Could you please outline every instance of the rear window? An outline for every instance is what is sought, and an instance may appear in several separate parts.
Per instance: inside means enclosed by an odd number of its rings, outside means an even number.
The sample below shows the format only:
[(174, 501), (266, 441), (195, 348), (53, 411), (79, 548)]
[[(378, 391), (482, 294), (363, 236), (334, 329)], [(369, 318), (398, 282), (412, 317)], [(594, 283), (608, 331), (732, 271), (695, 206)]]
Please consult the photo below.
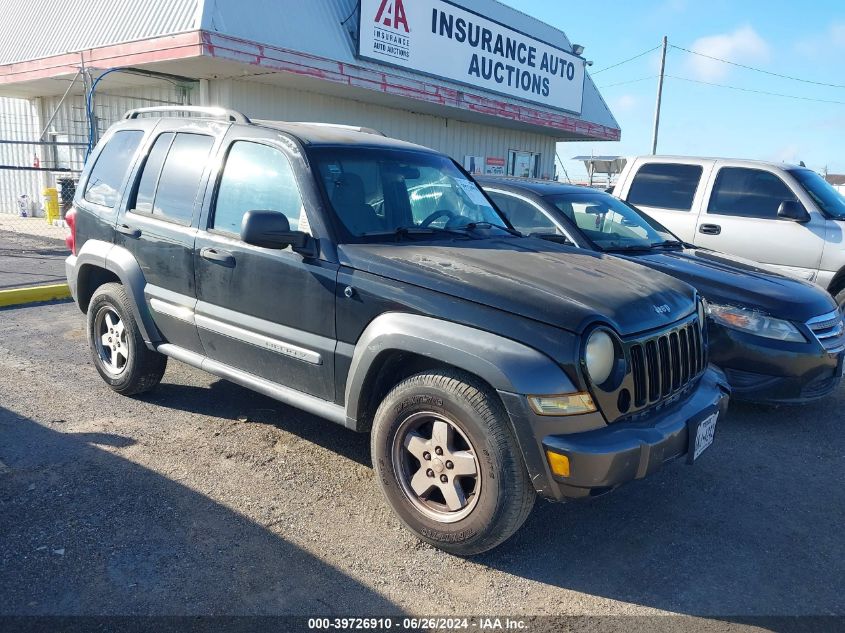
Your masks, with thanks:
[(86, 183), (83, 197), (86, 201), (109, 208), (114, 208), (118, 203), (122, 185), (127, 175), (132, 160), (145, 134), (139, 130), (125, 130), (114, 133), (98, 157)]
[(703, 172), (702, 167), (697, 165), (650, 163), (641, 167), (634, 178), (627, 197), (629, 203), (642, 206), (685, 211), (691, 210), (694, 197)]
[(194, 203), (198, 192), (201, 177), (215, 140), (209, 136), (190, 133), (166, 133), (159, 136), (152, 148), (143, 169), (137, 191), (134, 211), (142, 213), (150, 213), (155, 217), (186, 225), (191, 223)]

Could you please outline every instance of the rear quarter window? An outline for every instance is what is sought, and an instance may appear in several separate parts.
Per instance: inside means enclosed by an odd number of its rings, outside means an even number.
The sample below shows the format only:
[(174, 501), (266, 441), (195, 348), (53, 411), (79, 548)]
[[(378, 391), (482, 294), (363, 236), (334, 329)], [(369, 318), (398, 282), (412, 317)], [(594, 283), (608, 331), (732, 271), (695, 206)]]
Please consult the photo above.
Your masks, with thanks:
[(665, 163), (649, 163), (642, 166), (636, 174), (633, 180), (626, 199), (631, 204), (642, 206), (685, 211), (691, 210), (694, 198), (704, 169), (698, 165), (675, 164)]
[(122, 130), (114, 133), (108, 141), (96, 160), (86, 183), (83, 197), (86, 201), (105, 207), (114, 208), (118, 203), (122, 187), (134, 156), (144, 136), (144, 132), (139, 130)]

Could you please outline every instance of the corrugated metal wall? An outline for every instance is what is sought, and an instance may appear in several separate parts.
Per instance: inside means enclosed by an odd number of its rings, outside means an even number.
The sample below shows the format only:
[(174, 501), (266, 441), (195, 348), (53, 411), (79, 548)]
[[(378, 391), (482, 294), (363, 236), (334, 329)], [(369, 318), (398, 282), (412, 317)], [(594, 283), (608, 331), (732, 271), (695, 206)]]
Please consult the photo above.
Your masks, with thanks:
[(132, 41), (188, 31), (199, 28), (202, 4), (199, 0), (63, 0), (41, 0), (36, 2), (3, 2), (0, 24), (0, 64), (40, 58), (112, 44)]
[(242, 111), (250, 117), (294, 121), (314, 121), (373, 127), (390, 136), (434, 148), (451, 156), (462, 163), (465, 155), (479, 155), (507, 158), (508, 150), (532, 151), (541, 154), (540, 175), (554, 176), (555, 139), (544, 135), (466, 122), (369, 104), (363, 102), (253, 82), (233, 80), (210, 80), (209, 85), (210, 104), (233, 108)]
[[(0, 98), (0, 140), (36, 141), (50, 114), (57, 112), (45, 134), (45, 140), (88, 143), (88, 126), (85, 115), (84, 99), (81, 94), (72, 94), (59, 106), (60, 96), (44, 97), (40, 105), (34, 100)], [(122, 118), (126, 111), (134, 108), (160, 105), (190, 103), (192, 95), (173, 85), (168, 84), (134, 88), (109, 88), (108, 81), (104, 80), (97, 92), (94, 108), (99, 136), (112, 124)], [(43, 186), (55, 186), (57, 174), (50, 172), (31, 172), (0, 169), (0, 213), (18, 213), (17, 200), (19, 195), (26, 194), (40, 207)], [(0, 165), (32, 166), (36, 152), (43, 167), (51, 167), (58, 157), (50, 147), (0, 144)], [(85, 156), (85, 147), (65, 147), (60, 150), (59, 165), (81, 171)]]
[[(37, 126), (39, 120), (36, 104), (28, 100), (0, 97), (0, 139), (16, 141), (35, 140), (40, 132)], [(19, 195), (24, 194), (37, 201), (41, 191), (41, 177), (38, 172), (9, 170), (0, 168), (0, 213), (18, 213), (17, 199)], [(39, 149), (35, 146), (0, 144), (0, 166), (32, 166), (34, 159), (34, 155)]]

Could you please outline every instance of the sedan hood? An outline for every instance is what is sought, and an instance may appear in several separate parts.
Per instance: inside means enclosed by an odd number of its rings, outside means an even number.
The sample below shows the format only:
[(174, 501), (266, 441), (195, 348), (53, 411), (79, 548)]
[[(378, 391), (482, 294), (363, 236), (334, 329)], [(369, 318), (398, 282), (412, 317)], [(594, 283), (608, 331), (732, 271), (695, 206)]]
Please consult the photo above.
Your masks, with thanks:
[(802, 322), (835, 310), (837, 306), (829, 294), (817, 286), (797, 278), (784, 276), (763, 268), (754, 262), (710, 250), (691, 248), (677, 251), (662, 251), (625, 255), (625, 259), (637, 262), (682, 280), (697, 288), (701, 295), (712, 303), (751, 307), (778, 318)]
[(503, 238), (493, 239), (363, 244), (348, 244), (338, 247), (341, 265), (506, 311), (578, 333), (592, 323), (603, 321), (624, 336), (667, 325), (693, 312), (695, 291), (687, 284), (623, 259), (577, 249), (534, 238)]

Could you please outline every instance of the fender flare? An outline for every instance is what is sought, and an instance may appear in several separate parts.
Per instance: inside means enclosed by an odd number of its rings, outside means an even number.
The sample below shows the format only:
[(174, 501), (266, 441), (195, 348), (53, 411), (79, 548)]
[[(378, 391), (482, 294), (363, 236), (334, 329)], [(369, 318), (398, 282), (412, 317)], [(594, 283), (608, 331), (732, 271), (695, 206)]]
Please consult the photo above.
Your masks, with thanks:
[(144, 295), (146, 280), (139, 264), (130, 251), (120, 246), (100, 240), (89, 239), (84, 244), (76, 257), (74, 277), (72, 286), (77, 294), (79, 290), (79, 276), (87, 265), (113, 272), (118, 277), (130, 296), (133, 315), (146, 344), (158, 343), (162, 338), (147, 307)]
[(499, 335), (475, 328), (436, 318), (406, 313), (385, 313), (374, 319), (363, 332), (355, 347), (347, 381), (345, 397), (347, 420), (358, 421), (367, 403), (363, 389), (372, 368), (381, 354), (393, 351), (403, 351), (431, 358), (456, 367), (481, 378), (495, 390), (517, 394), (548, 394), (571, 393), (577, 390), (562, 368), (549, 357), (535, 349)]

